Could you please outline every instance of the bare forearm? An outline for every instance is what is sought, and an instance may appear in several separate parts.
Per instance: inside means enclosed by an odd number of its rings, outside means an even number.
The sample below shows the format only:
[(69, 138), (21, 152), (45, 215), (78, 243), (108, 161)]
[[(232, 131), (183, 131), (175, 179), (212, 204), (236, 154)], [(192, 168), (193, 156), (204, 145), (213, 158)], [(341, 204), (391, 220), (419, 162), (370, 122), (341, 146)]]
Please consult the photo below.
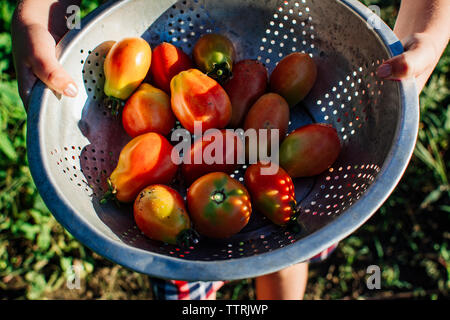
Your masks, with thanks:
[(401, 38), (404, 38), (415, 33), (429, 33), (434, 35), (436, 39), (442, 42), (448, 40), (450, 33), (450, 1), (446, 0), (402, 0), (398, 17), (394, 30), (397, 35)]
[(434, 45), (434, 49), (436, 52), (435, 57), (429, 57), (435, 59), (437, 61), (447, 46), (450, 35), (450, 0), (402, 0), (400, 9), (394, 31), (401, 40), (415, 34), (428, 34)]

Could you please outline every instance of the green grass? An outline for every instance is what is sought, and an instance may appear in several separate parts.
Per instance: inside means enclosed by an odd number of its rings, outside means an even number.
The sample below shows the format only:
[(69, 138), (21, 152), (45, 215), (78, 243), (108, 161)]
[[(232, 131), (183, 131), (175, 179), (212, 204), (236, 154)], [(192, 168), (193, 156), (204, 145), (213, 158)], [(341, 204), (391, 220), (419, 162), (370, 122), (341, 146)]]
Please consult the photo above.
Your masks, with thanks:
[[(412, 160), (398, 187), (381, 209), (360, 229), (341, 243), (335, 253), (325, 262), (311, 266), (306, 299), (354, 299), (419, 298), (428, 299), (449, 298), (450, 276), (450, 234), (448, 230), (450, 207), (449, 169), (450, 97), (448, 83), (450, 57), (448, 48), (420, 97), (421, 107), (421, 122), (419, 138)], [(0, 299), (83, 298), (108, 299), (147, 299), (152, 297), (148, 277), (130, 271), (105, 260), (82, 245), (62, 228), (49, 212), (40, 197), (31, 179), (26, 156), (26, 114), (17, 93), (17, 89), (11, 56), (10, 21), (15, 1), (8, 0), (0, 3), (0, 254)], [(229, 282), (218, 294), (219, 299), (255, 299), (253, 279)], [(365, 285), (367, 267), (372, 264), (379, 265), (382, 271), (382, 289), (371, 291)], [(399, 1), (380, 1), (363, 1), (367, 4), (377, 4), (383, 9), (382, 17), (392, 27), (395, 21), (396, 9)], [(71, 265), (82, 266), (82, 281), (80, 290), (66, 290), (67, 273)], [(94, 8), (98, 1), (84, 1), (84, 13)]]

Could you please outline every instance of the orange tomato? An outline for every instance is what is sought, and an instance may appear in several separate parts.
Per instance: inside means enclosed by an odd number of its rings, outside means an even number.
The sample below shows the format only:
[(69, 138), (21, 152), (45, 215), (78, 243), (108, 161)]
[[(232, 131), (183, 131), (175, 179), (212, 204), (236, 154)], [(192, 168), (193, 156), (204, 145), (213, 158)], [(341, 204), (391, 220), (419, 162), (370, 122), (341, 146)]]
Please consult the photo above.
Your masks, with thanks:
[(132, 138), (145, 133), (152, 132), (159, 133), (166, 136), (175, 125), (175, 117), (173, 114), (170, 103), (170, 98), (165, 92), (146, 83), (143, 83), (132, 95), (126, 102), (122, 114), (122, 121), (124, 129)]
[(299, 53), (295, 52), (287, 56), (280, 61), (273, 71), (270, 77), (270, 87), (272, 91), (279, 94), (285, 98), (291, 107), (302, 101), (313, 87), (317, 77), (317, 67), (313, 59), (307, 53)]
[(105, 80), (104, 91), (107, 96), (122, 100), (126, 100), (142, 82), (146, 76), (150, 67), (152, 54), (150, 46), (143, 38), (126, 38), (113, 45), (107, 54), (104, 63), (104, 68)]
[(121, 202), (131, 202), (135, 200), (138, 193), (145, 187), (152, 184), (167, 184), (171, 182), (175, 175), (178, 167), (176, 163), (179, 159), (172, 160), (172, 151), (173, 147), (166, 138), (159, 134), (151, 132), (139, 136), (130, 141), (122, 150), (119, 157), (118, 165), (112, 173), (109, 179), (114, 194), (117, 200)]
[(230, 122), (232, 109), (230, 100), (224, 89), (213, 79), (196, 69), (191, 69), (180, 73), (171, 80), (171, 97), (172, 109), (176, 117), (185, 129), (194, 134), (194, 122), (198, 121), (202, 123), (202, 132), (212, 128), (222, 129)]
[(152, 63), (150, 67), (150, 72), (154, 85), (170, 94), (170, 83), (172, 78), (179, 73), (193, 67), (193, 64), (189, 56), (180, 49), (172, 44), (164, 42), (159, 45), (153, 50), (152, 57)]
[(141, 191), (135, 200), (133, 208), (135, 221), (138, 227), (145, 235), (151, 239), (157, 240), (173, 244), (179, 244), (181, 237), (185, 231), (189, 230), (191, 225), (189, 217), (184, 204), (184, 200), (178, 192), (168, 186), (162, 185), (151, 185)]

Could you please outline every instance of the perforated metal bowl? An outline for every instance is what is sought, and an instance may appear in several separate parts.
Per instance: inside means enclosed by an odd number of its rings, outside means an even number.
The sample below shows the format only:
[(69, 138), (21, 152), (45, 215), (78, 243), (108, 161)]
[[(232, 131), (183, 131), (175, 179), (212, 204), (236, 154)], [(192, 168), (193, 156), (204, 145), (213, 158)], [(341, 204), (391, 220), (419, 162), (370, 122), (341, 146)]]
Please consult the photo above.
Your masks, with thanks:
[[(391, 82), (381, 81), (373, 74), (383, 60), (402, 52), (402, 47), (390, 29), (359, 2), (352, 0), (304, 0), (290, 1), (268, 0), (196, 0), (192, 1), (148, 0), (127, 0), (104, 4), (84, 20), (81, 29), (69, 32), (58, 45), (59, 59), (75, 80), (82, 92), (74, 99), (56, 96), (41, 83), (37, 84), (32, 93), (28, 122), (28, 149), (30, 168), (37, 187), (47, 205), (58, 221), (74, 236), (93, 250), (111, 260), (140, 272), (163, 278), (191, 280), (217, 280), (246, 278), (268, 273), (307, 259), (347, 236), (365, 222), (385, 201), (403, 174), (414, 148), (418, 129), (418, 99), (414, 81)], [(295, 180), (297, 200), (302, 209), (300, 220), (303, 226), (302, 232), (295, 234), (274, 225), (255, 211), (248, 226), (238, 235), (223, 241), (202, 239), (199, 244), (187, 249), (150, 240), (136, 228), (130, 206), (100, 205), (99, 200), (106, 189), (106, 179), (115, 167), (120, 150), (129, 139), (118, 120), (102, 107), (103, 87), (102, 61), (110, 45), (107, 41), (142, 35), (153, 47), (163, 41), (172, 42), (190, 54), (196, 40), (206, 32), (218, 32), (228, 35), (236, 45), (238, 59), (251, 58), (261, 60), (271, 72), (278, 61), (290, 52), (303, 51), (312, 55), (319, 68), (317, 84), (302, 105), (292, 109), (290, 130), (312, 122), (330, 123), (338, 130), (343, 146), (342, 154), (332, 168), (316, 178)], [(235, 172), (234, 177), (241, 181), (245, 167)], [(369, 19), (379, 26), (378, 30), (370, 27)], [(174, 186), (185, 193), (182, 184)]]

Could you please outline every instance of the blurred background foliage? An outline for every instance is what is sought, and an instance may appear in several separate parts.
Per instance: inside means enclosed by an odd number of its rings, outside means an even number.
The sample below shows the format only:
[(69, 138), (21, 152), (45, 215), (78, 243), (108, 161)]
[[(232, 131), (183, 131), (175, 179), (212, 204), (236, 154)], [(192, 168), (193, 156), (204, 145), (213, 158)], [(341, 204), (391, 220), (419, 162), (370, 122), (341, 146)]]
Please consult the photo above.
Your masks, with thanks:
[[(415, 298), (426, 299), (449, 298), (450, 278), (450, 257), (449, 234), (450, 193), (448, 171), (449, 164), (450, 98), (448, 83), (450, 57), (448, 48), (420, 97), (421, 113), (420, 134), (413, 158), (401, 182), (388, 200), (366, 224), (339, 244), (338, 248), (328, 260), (319, 264), (310, 266), (309, 281), (306, 294), (306, 299), (374, 299)], [(11, 54), (10, 24), (16, 1), (9, 0), (0, 2), (0, 242), (0, 299), (152, 299), (148, 277), (111, 263), (82, 245), (60, 226), (49, 212), (39, 195), (30, 176), (26, 155), (26, 114), (17, 92), (17, 86)], [(254, 284), (251, 278), (227, 283), (218, 293), (218, 299), (255, 299)], [(362, 2), (368, 5), (379, 5), (383, 19), (393, 28), (400, 0), (367, 0)], [(368, 290), (366, 286), (366, 268), (373, 264), (379, 265), (382, 272), (381, 290)], [(69, 290), (66, 285), (72, 266), (77, 266), (82, 272), (81, 289)], [(83, 1), (82, 16), (96, 7), (100, 1)]]

